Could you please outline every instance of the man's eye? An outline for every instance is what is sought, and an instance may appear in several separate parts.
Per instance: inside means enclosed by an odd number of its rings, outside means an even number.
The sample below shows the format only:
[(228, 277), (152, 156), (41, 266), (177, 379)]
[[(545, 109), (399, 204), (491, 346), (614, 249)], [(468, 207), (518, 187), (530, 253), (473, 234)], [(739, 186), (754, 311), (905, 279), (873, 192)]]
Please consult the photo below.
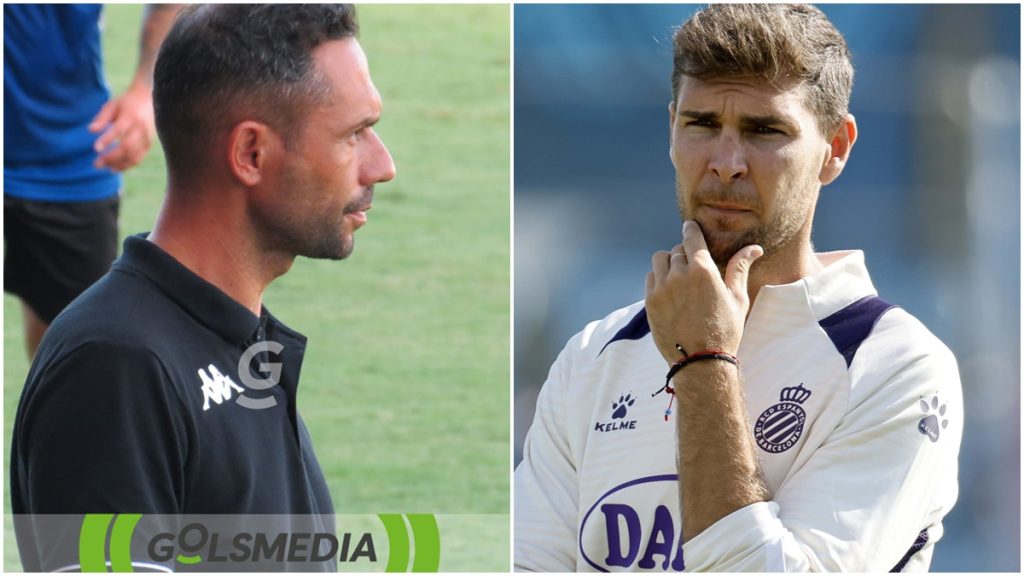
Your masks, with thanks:
[(782, 132), (767, 125), (758, 125), (754, 127), (753, 132), (760, 134), (779, 134)]
[(692, 120), (686, 123), (686, 126), (701, 127), (707, 128), (715, 126), (710, 120), (704, 119), (695, 119), (697, 120)]

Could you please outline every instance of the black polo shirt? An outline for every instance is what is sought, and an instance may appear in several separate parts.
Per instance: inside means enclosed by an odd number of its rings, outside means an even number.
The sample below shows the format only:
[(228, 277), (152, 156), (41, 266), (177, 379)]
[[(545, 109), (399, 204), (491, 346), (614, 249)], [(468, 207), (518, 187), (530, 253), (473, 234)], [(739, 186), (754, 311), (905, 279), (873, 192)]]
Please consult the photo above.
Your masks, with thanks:
[[(258, 317), (140, 235), (126, 239), (123, 254), (108, 273), (59, 315), (46, 333), (26, 381), (15, 420), (11, 456), (11, 495), (14, 514), (142, 513), (159, 514), (272, 514), (333, 515), (333, 505), (308, 432), (296, 410), (296, 391), (307, 338), (278, 322), (265, 308)], [(240, 359), (252, 345), (262, 340), (264, 349), (250, 362), (250, 381), (267, 379), (259, 364), (280, 363), (279, 381), (252, 388), (240, 371)], [(34, 569), (22, 548), (25, 569)]]

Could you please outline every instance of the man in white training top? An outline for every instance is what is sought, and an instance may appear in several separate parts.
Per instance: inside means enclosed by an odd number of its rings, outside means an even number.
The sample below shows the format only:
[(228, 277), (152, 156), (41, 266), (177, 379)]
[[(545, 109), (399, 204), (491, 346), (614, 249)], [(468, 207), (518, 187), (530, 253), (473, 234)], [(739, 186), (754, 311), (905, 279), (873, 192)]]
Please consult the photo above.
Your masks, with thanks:
[(670, 107), (671, 153), (683, 226), (681, 244), (653, 255), (645, 299), (593, 323), (571, 339), (550, 369), (515, 477), (515, 563), (518, 570), (569, 571), (922, 571), (928, 568), (943, 520), (957, 498), (957, 458), (964, 421), (956, 359), (918, 320), (877, 296), (860, 251), (814, 253), (810, 239), (819, 188), (834, 181), (845, 167), (857, 137), (856, 121), (847, 110), (854, 73), (844, 38), (818, 9), (806, 5), (711, 5), (693, 16), (676, 32)]

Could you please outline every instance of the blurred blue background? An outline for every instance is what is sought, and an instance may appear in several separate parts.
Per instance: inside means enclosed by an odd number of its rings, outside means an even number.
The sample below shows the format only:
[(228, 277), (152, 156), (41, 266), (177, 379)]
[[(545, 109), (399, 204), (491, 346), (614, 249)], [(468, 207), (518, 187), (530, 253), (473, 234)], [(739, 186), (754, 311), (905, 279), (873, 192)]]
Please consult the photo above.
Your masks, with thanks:
[[(817, 251), (862, 248), (879, 294), (918, 317), (955, 352), (959, 362), (967, 417), (960, 459), (960, 500), (946, 520), (946, 534), (936, 548), (932, 571), (1020, 571), (1020, 5), (822, 5), (823, 9), (849, 41), (856, 71), (851, 109), (861, 131), (849, 165), (836, 183), (821, 190), (813, 238)], [(673, 31), (696, 9), (691, 5), (516, 5), (515, 10), (515, 108), (514, 121), (515, 235), (515, 459), (520, 460), (523, 439), (533, 417), (535, 396), (559, 350), (584, 324), (641, 298), (651, 253), (678, 243), (680, 225), (668, 152), (668, 108)]]

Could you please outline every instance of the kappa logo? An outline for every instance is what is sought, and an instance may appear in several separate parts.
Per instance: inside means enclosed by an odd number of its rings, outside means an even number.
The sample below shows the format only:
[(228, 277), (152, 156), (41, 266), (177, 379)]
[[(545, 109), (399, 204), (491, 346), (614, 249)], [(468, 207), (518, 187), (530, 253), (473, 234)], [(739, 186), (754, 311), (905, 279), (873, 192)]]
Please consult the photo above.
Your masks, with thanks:
[[(244, 395), (246, 389), (236, 383), (228, 376), (220, 372), (212, 362), (205, 370), (201, 368), (197, 371), (202, 382), (201, 389), (204, 396), (203, 411), (209, 411), (211, 399), (217, 406), (232, 399), (233, 392), (238, 394), (234, 401), (242, 407), (255, 410), (270, 408), (277, 405), (277, 399), (272, 395), (257, 398)], [(259, 341), (247, 348), (240, 357), (238, 365), (238, 375), (243, 384), (250, 390), (267, 390), (277, 385), (281, 377), (281, 364), (277, 362), (259, 362), (257, 369), (268, 375), (263, 378), (254, 377), (250, 370), (250, 364), (261, 354), (280, 354), (284, 346), (276, 341)]]
[(209, 374), (201, 368), (197, 371), (202, 381), (202, 391), (204, 396), (203, 411), (209, 410), (211, 400), (218, 405), (226, 401), (231, 399), (233, 390), (240, 394), (244, 392), (244, 389), (219, 371), (213, 363), (208, 366)]
[(806, 419), (806, 414), (801, 406), (811, 395), (811, 391), (803, 387), (802, 383), (795, 387), (785, 387), (780, 394), (780, 403), (770, 407), (761, 414), (755, 423), (754, 430), (755, 439), (762, 450), (771, 453), (780, 453), (789, 449), (797, 443), (801, 436)]

